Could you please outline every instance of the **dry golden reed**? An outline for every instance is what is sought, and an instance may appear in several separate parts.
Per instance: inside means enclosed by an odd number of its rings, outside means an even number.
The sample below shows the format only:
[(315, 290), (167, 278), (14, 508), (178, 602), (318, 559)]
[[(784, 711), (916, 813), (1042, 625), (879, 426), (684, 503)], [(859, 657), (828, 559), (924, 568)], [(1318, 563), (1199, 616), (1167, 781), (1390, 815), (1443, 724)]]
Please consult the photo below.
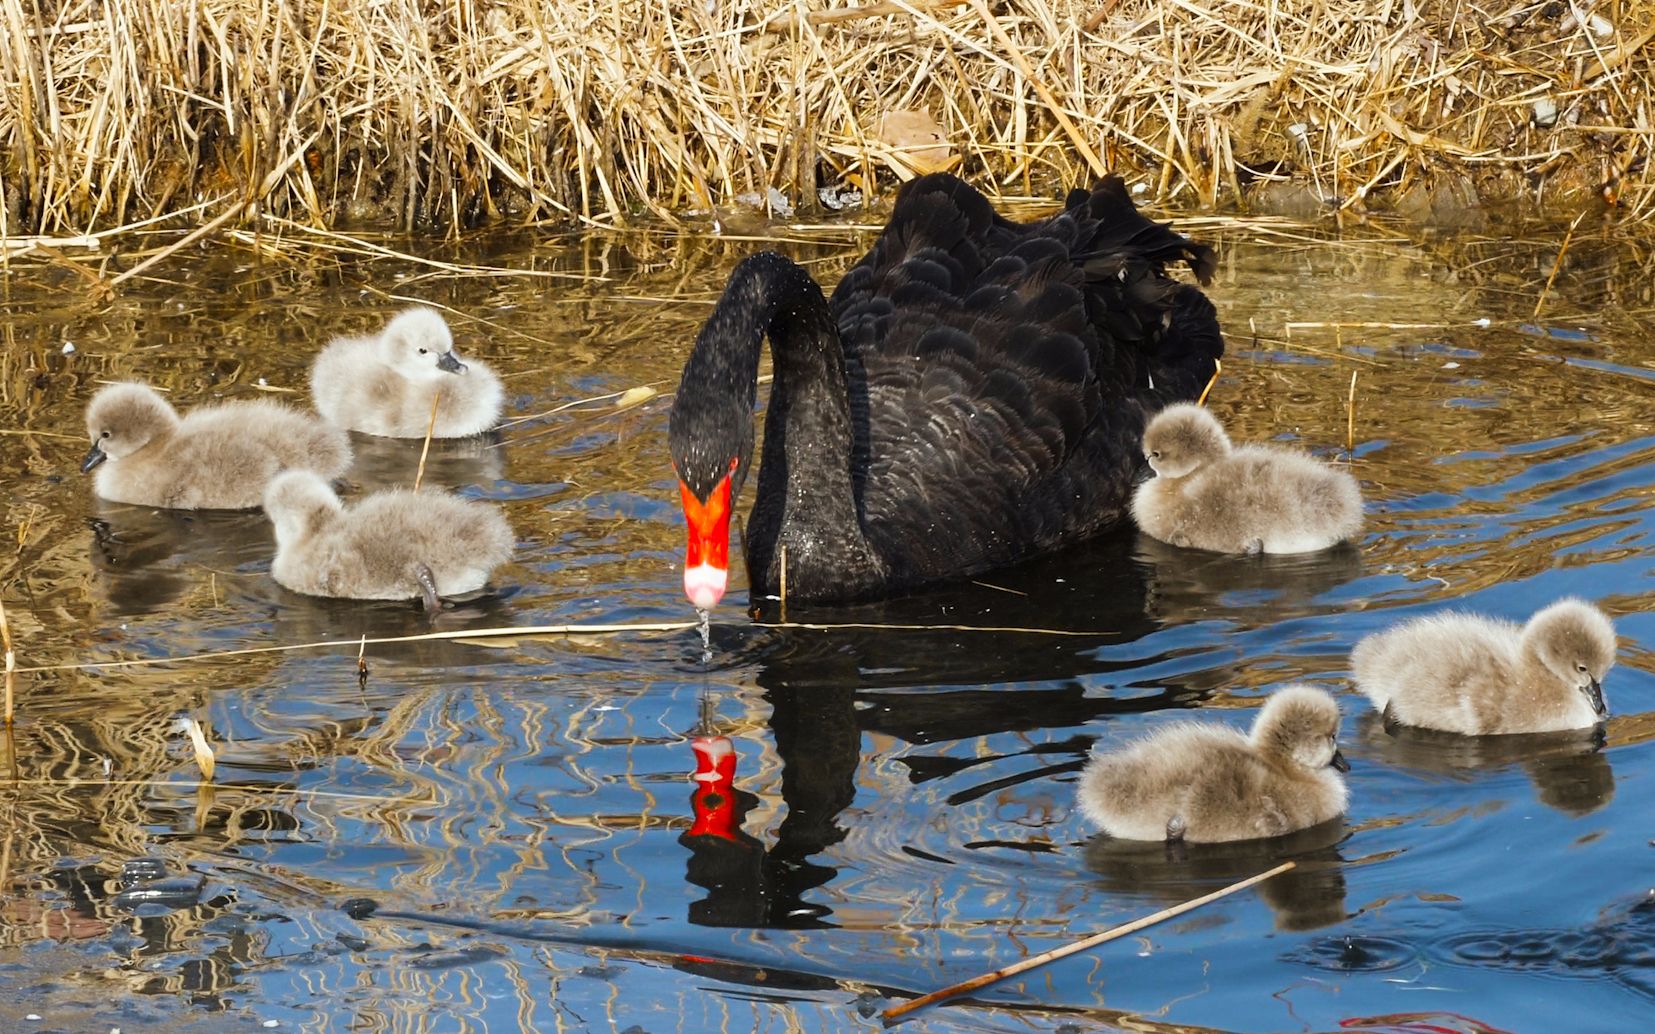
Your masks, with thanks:
[(1043, 193), (1121, 166), (1184, 206), (1226, 204), (1251, 183), (1287, 180), (1324, 208), (1357, 207), (1429, 182), (1431, 200), (1521, 197), (1575, 204), (1597, 193), (1642, 216), (1655, 206), (1651, 175), (1655, 0), (1448, 2), (1444, 0), (864, 0), (458, 0), (310, 1), (292, 0), (0, 0), (0, 239), (56, 234), (63, 241), (177, 211), (259, 225), (272, 216), (320, 229), (354, 221), (449, 231), (507, 216), (607, 223), (649, 210), (663, 217), (733, 205), (744, 196), (808, 208), (819, 187), (847, 183), (882, 191), (920, 168), (951, 167), (999, 194)]

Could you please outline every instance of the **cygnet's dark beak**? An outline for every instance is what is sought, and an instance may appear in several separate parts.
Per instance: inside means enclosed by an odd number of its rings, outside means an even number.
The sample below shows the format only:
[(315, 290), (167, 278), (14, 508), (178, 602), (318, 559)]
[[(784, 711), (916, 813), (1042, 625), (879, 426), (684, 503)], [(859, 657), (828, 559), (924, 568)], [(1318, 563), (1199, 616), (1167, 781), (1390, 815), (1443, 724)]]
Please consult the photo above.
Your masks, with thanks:
[(1350, 765), (1341, 752), (1336, 749), (1333, 754), (1329, 764), (1337, 771), (1342, 773), (1350, 771)]
[(88, 473), (108, 458), (107, 454), (103, 451), (98, 443), (94, 442), (80, 465), (81, 473)]
[(1145, 460), (1142, 464), (1134, 477), (1133, 482), (1134, 487), (1141, 485), (1153, 479), (1157, 476), (1153, 468)]
[(449, 350), (440, 355), (437, 361), (437, 367), (441, 370), (452, 373), (460, 374), (465, 372), (467, 368), (465, 364), (459, 360), (453, 351)]
[(1600, 681), (1593, 677), (1586, 686), (1580, 689), (1587, 697), (1596, 714), (1600, 717), (1607, 716), (1607, 706), (1603, 695)]

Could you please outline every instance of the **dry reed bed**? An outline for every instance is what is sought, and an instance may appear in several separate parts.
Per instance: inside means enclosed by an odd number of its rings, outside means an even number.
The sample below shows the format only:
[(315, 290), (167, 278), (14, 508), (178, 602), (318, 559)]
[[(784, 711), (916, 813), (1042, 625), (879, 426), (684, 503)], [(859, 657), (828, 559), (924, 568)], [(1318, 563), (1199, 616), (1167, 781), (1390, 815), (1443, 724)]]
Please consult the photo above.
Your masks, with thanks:
[[(707, 210), (774, 186), (795, 205), (840, 180), (883, 191), (914, 169), (948, 165), (1006, 195), (1042, 192), (1125, 166), (1159, 195), (1209, 207), (1235, 198), (1251, 180), (1286, 177), (1330, 207), (1351, 207), (1448, 173), (1456, 195), (1567, 201), (1602, 192), (1640, 216), (1655, 208), (1650, 97), (1655, 75), (1655, 0), (1382, 0), (1018, 0), (866, 0), (859, 10), (840, 0), (621, 0), (303, 3), (295, 0), (0, 1), (0, 237), (80, 235), (182, 210), (194, 221), (252, 222), (254, 211), (320, 227), (361, 220), (446, 230), (507, 216), (609, 222), (646, 209), (664, 215)], [(939, 126), (942, 140), (926, 140), (927, 115)]]

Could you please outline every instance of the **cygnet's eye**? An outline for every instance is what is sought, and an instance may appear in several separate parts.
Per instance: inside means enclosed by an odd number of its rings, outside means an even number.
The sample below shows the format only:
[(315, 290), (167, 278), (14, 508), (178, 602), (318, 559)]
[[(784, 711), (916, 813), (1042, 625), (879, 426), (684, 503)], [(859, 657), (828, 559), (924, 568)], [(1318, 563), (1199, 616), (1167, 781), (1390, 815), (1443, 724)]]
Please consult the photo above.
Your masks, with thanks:
[(422, 355), (428, 354), (428, 349), (422, 347), (418, 349), (418, 353)]
[(1159, 459), (1162, 453), (1158, 450), (1153, 450), (1148, 453), (1148, 458), (1152, 460)]
[(100, 439), (107, 439), (112, 436), (110, 430), (103, 430), (100, 434)]
[(1585, 675), (1588, 671), (1587, 667), (1583, 664), (1576, 664), (1577, 672)]

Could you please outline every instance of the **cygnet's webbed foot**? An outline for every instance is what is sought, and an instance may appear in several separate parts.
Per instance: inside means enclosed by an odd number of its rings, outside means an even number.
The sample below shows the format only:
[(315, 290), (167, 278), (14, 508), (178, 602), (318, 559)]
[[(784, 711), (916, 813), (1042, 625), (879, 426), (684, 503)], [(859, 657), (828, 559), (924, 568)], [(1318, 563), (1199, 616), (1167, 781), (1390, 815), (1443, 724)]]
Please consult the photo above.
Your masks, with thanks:
[(1387, 701), (1381, 713), (1382, 726), (1387, 735), (1396, 736), (1400, 728), (1401, 723), (1397, 720), (1393, 710), (1393, 701)]
[(1251, 556), (1256, 556), (1261, 555), (1264, 551), (1264, 544), (1262, 538), (1253, 538), (1245, 543), (1243, 550), (1244, 555)]
[(1187, 825), (1182, 816), (1174, 815), (1169, 818), (1166, 824), (1166, 838), (1165, 845), (1167, 861), (1174, 863), (1181, 863), (1187, 859), (1185, 836)]
[(415, 576), (421, 588), (421, 596), (425, 612), (430, 618), (441, 612), (442, 606), (433, 574), (429, 566), (422, 562), (415, 565)]

